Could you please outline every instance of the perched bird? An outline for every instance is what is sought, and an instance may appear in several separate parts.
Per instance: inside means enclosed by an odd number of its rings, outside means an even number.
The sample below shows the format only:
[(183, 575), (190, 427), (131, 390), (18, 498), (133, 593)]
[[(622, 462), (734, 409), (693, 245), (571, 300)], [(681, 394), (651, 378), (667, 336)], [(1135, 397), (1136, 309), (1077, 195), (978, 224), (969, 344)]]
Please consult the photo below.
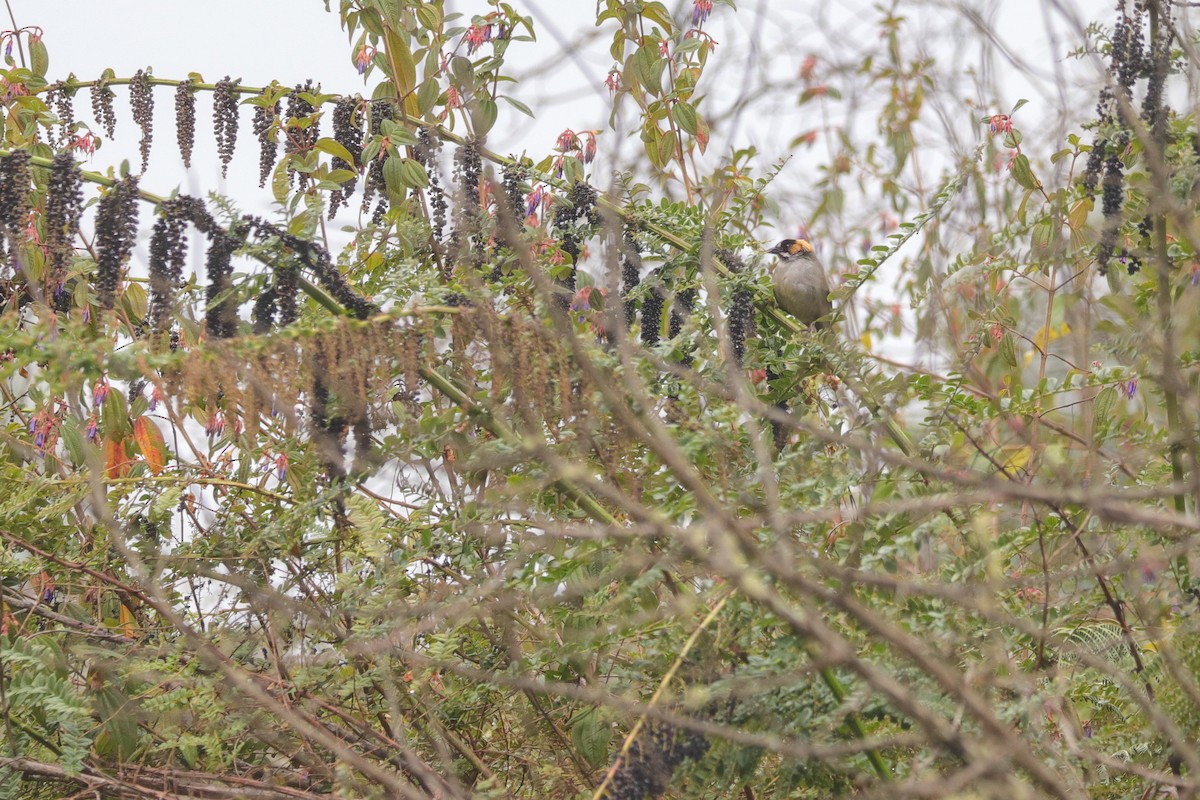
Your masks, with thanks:
[(827, 276), (810, 243), (802, 239), (784, 239), (767, 252), (778, 256), (779, 260), (772, 270), (772, 277), (776, 301), (781, 308), (808, 326), (827, 327), (827, 322), (817, 322), (832, 312), (833, 306), (829, 297), (830, 287)]

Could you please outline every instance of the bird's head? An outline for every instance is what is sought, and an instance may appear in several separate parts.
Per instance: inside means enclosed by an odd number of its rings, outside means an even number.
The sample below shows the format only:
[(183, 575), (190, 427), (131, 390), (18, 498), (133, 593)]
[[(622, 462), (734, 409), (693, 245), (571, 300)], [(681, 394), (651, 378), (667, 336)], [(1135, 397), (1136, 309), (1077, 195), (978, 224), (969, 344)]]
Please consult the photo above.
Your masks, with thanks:
[(811, 244), (807, 240), (801, 239), (784, 239), (766, 252), (779, 256), (782, 260), (789, 260), (802, 257), (809, 257), (814, 255), (814, 250)]

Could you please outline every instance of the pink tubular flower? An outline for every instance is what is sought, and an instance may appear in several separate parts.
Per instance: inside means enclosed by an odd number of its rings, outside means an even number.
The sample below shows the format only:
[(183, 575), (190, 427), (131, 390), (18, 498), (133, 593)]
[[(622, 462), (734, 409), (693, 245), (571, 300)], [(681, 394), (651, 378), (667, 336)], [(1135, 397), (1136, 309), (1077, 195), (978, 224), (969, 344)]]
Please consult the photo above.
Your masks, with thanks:
[(596, 132), (588, 131), (586, 134), (587, 139), (583, 149), (583, 159), (585, 164), (591, 163), (595, 158), (597, 151), (597, 139)]
[(102, 406), (110, 392), (111, 388), (107, 379), (102, 377), (93, 385), (93, 402), (96, 407)]
[(68, 143), (68, 149), (74, 151), (80, 151), (90, 156), (94, 154), (99, 144), (99, 139), (95, 134), (89, 131), (79, 134), (72, 134)]
[(282, 482), (286, 478), (288, 463), (288, 459), (286, 453), (279, 453), (274, 460), (274, 466), (277, 479)]
[(158, 405), (164, 398), (161, 389), (157, 386), (155, 386), (152, 392), (149, 407), (150, 411), (155, 411)]
[(355, 56), (355, 63), (359, 74), (364, 74), (369, 66), (377, 51), (377, 48), (365, 43), (359, 49)]
[(695, 26), (702, 24), (706, 21), (713, 9), (713, 0), (694, 0), (692, 23)]
[(563, 152), (578, 149), (579, 145), (579, 141), (578, 137), (574, 131), (570, 129), (565, 129), (559, 136), (556, 142), (556, 148)]
[(989, 120), (989, 129), (992, 134), (1006, 134), (1011, 132), (1012, 128), (1011, 118), (1007, 115), (1003, 114), (995, 114)]
[(528, 217), (535, 215), (542, 203), (545, 191), (542, 185), (538, 183), (526, 198), (526, 212), (525, 216)]
[(207, 435), (211, 437), (221, 435), (225, 429), (225, 421), (223, 412), (218, 410), (209, 416), (205, 429)]
[(86, 436), (89, 442), (93, 443), (97, 443), (99, 439), (98, 426), (98, 415), (94, 412), (89, 416), (86, 428)]
[(809, 54), (803, 61), (800, 70), (799, 75), (802, 80), (807, 81), (812, 78), (818, 61), (815, 55)]
[(609, 72), (604, 82), (611, 94), (614, 94), (621, 86), (621, 73), (615, 68), (609, 70)]
[(468, 54), (472, 54), (483, 44), (491, 39), (491, 24), (486, 25), (471, 25), (467, 30), (465, 37), (467, 44)]

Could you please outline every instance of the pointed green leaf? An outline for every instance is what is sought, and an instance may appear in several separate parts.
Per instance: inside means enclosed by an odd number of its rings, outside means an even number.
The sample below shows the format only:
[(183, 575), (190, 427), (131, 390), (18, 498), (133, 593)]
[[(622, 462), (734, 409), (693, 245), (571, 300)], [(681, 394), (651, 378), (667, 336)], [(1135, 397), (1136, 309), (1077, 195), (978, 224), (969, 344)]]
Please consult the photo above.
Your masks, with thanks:
[(698, 128), (697, 115), (695, 109), (689, 104), (682, 101), (677, 101), (672, 110), (672, 116), (678, 126), (686, 133), (694, 136), (697, 132)]
[(333, 138), (326, 137), (318, 139), (315, 145), (315, 149), (337, 158), (348, 164), (355, 165), (355, 160), (353, 156), (345, 146)]

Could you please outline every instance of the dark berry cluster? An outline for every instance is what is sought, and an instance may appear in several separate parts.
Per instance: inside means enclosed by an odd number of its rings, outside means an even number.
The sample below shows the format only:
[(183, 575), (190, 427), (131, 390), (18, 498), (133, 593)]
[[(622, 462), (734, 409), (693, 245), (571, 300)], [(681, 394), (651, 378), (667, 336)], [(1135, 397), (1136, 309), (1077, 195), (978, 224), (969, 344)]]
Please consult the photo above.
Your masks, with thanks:
[[(468, 142), (455, 149), (452, 176), (456, 202), (454, 218), (454, 228), (450, 234), (449, 251), (449, 263), (464, 263), (474, 268), (483, 263), (483, 249), (479, 234), (481, 229), (481, 199), (482, 161), (476, 143)], [(570, 300), (566, 298), (568, 306)]]
[(552, 225), (559, 232), (561, 249), (571, 256), (573, 263), (577, 262), (581, 249), (581, 241), (578, 226), (581, 221), (590, 226), (595, 226), (598, 222), (596, 207), (597, 191), (585, 182), (576, 182), (564, 202), (556, 203)]
[(270, 331), (274, 324), (274, 319), (277, 308), (275, 287), (267, 288), (256, 297), (251, 313), (251, 317), (253, 324), (253, 332), (257, 335), (261, 335)]
[[(675, 303), (671, 311), (669, 322), (669, 337), (673, 339), (681, 333), (685, 321), (693, 312), (698, 291), (694, 288), (687, 288), (678, 292)], [(693, 362), (693, 357), (690, 352), (681, 357), (680, 362), (685, 366), (691, 366)]]
[(214, 112), (213, 110), (215, 139), (222, 166), (222, 177), (226, 176), (228, 167), (234, 153), (238, 130), (238, 103), (235, 92), (237, 83), (228, 76), (215, 84), (213, 94)]
[(192, 87), (193, 81), (189, 79), (183, 81), (177, 86), (175, 94), (175, 107), (178, 147), (184, 166), (190, 168), (195, 139), (195, 109), (196, 105), (195, 94)]
[[(730, 301), (726, 313), (733, 360), (739, 366), (743, 363), (747, 339), (754, 329), (754, 317), (753, 294), (747, 287), (738, 285), (734, 287), (730, 293)], [(728, 250), (717, 250), (714, 254), (734, 275), (745, 272), (745, 264), (737, 254)]]
[(47, 261), (46, 286), (50, 296), (54, 298), (53, 305), (57, 311), (69, 310), (70, 299), (64, 288), (68, 262), (73, 252), (72, 241), (77, 231), (82, 211), (82, 178), (72, 155), (68, 150), (57, 154), (54, 159), (45, 198), (46, 256)]
[(58, 141), (60, 145), (69, 142), (73, 131), (74, 121), (73, 91), (68, 90), (64, 82), (60, 81), (47, 87), (46, 104), (52, 107), (59, 122), (59, 134)]
[(561, 303), (564, 299), (569, 305), (570, 298), (574, 296), (576, 288), (576, 267), (582, 247), (585, 236), (590, 236), (591, 231), (583, 227), (584, 223), (592, 228), (599, 222), (596, 207), (597, 191), (585, 182), (577, 181), (565, 199), (555, 205), (552, 226), (556, 231), (560, 247), (571, 259), (571, 268), (568, 274), (558, 281), (566, 293), (558, 298)]
[(312, 440), (318, 452), (318, 456), (329, 477), (334, 480), (345, 477), (343, 447), (347, 432), (348, 423), (345, 416), (331, 409), (326, 360), (323, 355), (318, 355), (313, 358), (310, 368), (313, 379), (311, 401)]
[[(1163, 104), (1163, 91), (1169, 63), (1171, 35), (1168, 4), (1163, 4), (1168, 24), (1162, 26), (1148, 54), (1144, 41), (1144, 2), (1134, 2), (1131, 14), (1124, 0), (1119, 0), (1117, 7), (1118, 17), (1110, 40), (1109, 67), (1111, 82), (1101, 89), (1097, 105), (1098, 124), (1102, 132), (1095, 141), (1084, 170), (1083, 185), (1090, 194), (1101, 189), (1104, 221), (1097, 253), (1098, 268), (1103, 274), (1117, 252), (1123, 220), (1124, 194), (1124, 159), (1133, 136), (1131, 123), (1126, 110), (1132, 106), (1133, 86), (1140, 77), (1149, 76), (1141, 115), (1161, 148), (1165, 141), (1167, 111)], [(1132, 272), (1140, 268), (1140, 257), (1122, 247), (1119, 254)]]
[(104, 129), (108, 138), (112, 139), (115, 132), (115, 112), (114, 105), (115, 93), (105, 83), (101, 82), (91, 85), (90, 90), (91, 102), (94, 118)]
[(333, 263), (328, 252), (321, 244), (299, 238), (259, 218), (247, 215), (241, 218), (260, 240), (274, 237), (299, 258), (302, 265), (311, 270), (320, 284), (345, 308), (359, 319), (365, 319), (377, 311), (377, 307), (364, 297), (358, 294)]
[(1113, 149), (1105, 160), (1102, 188), (1102, 208), (1104, 219), (1097, 256), (1097, 263), (1102, 273), (1106, 270), (1115, 251), (1120, 227), (1124, 200), (1123, 177), (1123, 162)]
[(153, 332), (160, 334), (169, 330), (176, 290), (181, 284), (187, 245), (185, 236), (187, 224), (190, 218), (190, 204), (182, 202), (183, 198), (172, 198), (161, 205), (159, 218), (154, 225), (149, 246), (150, 320)]
[(237, 330), (237, 302), (233, 292), (231, 259), (241, 241), (236, 236), (217, 227), (209, 230), (210, 243), (206, 258), (206, 275), (208, 282), (206, 293), (207, 307), (205, 325), (206, 332), (212, 339), (224, 339), (233, 337)]
[(0, 259), (4, 259), (4, 246), (6, 242), (11, 251), (11, 259), (7, 266), (12, 274), (17, 272), (16, 251), (25, 238), (25, 228), (30, 207), (30, 178), (29, 155), (28, 151), (16, 149), (0, 161), (0, 228), (5, 236), (0, 241)]
[[(312, 93), (314, 89), (311, 79), (302, 86), (297, 84), (288, 95), (285, 111), (285, 152), (289, 154), (296, 153), (306, 153), (312, 149), (319, 137), (319, 117), (314, 116), (314, 107), (300, 95), (304, 93)], [(308, 175), (289, 169), (289, 180), (293, 179), (298, 175), (301, 190), (307, 187)]]
[(153, 94), (148, 74), (143, 70), (139, 69), (131, 79), (129, 84), (132, 115), (135, 122), (139, 127), (141, 134), (139, 144), (139, 150), (141, 157), (141, 172), (144, 173), (147, 168), (153, 136), (153, 115), (154, 107)]
[(372, 463), (372, 442), (370, 421), (365, 408), (356, 409), (352, 431), (354, 438), (354, 457), (352, 465), (352, 471), (357, 474), (365, 474)]
[(95, 228), (96, 270), (96, 283), (101, 306), (106, 309), (114, 308), (122, 267), (128, 261), (136, 240), (138, 215), (138, 180), (136, 176), (130, 175), (122, 179), (101, 198), (97, 209)]
[[(1164, 103), (1164, 91), (1166, 79), (1170, 69), (1171, 45), (1171, 36), (1161, 33), (1152, 44), (1151, 51), (1146, 59), (1149, 76), (1141, 114), (1142, 119), (1160, 144), (1165, 140), (1165, 128), (1168, 115), (1168, 110)], [(1165, 26), (1160, 25), (1160, 29), (1172, 29), (1170, 4), (1163, 3), (1161, 13), (1167, 17)]]
[[(369, 211), (372, 198), (378, 193), (379, 200), (372, 215), (372, 221), (378, 223), (387, 211), (387, 194), (383, 170), (386, 153), (381, 150), (377, 157), (368, 165), (364, 182), (361, 208), (363, 212)], [(370, 136), (374, 139), (382, 136), (382, 126), (384, 121), (394, 119), (395, 115), (395, 108), (390, 100), (384, 99), (371, 100), (369, 115), (370, 119)]]
[(641, 246), (635, 237), (631, 226), (626, 226), (623, 233), (620, 256), (622, 275), (621, 294), (626, 330), (631, 329), (636, 316), (636, 301), (629, 297), (640, 283), (640, 275), (642, 266), (641, 251)]
[[(334, 139), (344, 147), (353, 158), (353, 163), (348, 163), (338, 156), (334, 158), (331, 165), (333, 169), (345, 169), (357, 172), (361, 164), (361, 155), (364, 136), (358, 98), (342, 97), (335, 106), (333, 114), (333, 127)], [(329, 217), (332, 219), (340, 207), (346, 205), (346, 199), (354, 193), (356, 187), (357, 179), (353, 177), (330, 194)]]
[[(272, 104), (268, 101), (266, 105), (256, 105), (253, 121), (253, 131), (260, 144), (259, 186), (264, 187), (274, 168), (277, 150), (277, 143), (273, 129), (280, 110), (280, 104), (276, 102)], [(263, 94), (266, 98), (269, 89)]]
[(439, 241), (443, 238), (446, 224), (446, 215), (448, 204), (445, 197), (445, 193), (440, 183), (440, 157), (442, 142), (440, 138), (433, 133), (429, 127), (421, 126), (417, 133), (419, 143), (416, 149), (417, 157), (424, 167), (429, 179), (426, 191), (430, 206), (432, 231), (435, 240)]
[(665, 294), (660, 286), (661, 278), (661, 268), (656, 268), (650, 273), (647, 289), (642, 301), (640, 338), (642, 343), (646, 345), (654, 345), (660, 341), (662, 318), (665, 301)]
[(275, 272), (275, 279), (276, 301), (279, 314), (279, 325), (284, 326), (294, 323), (298, 317), (299, 267), (294, 261), (284, 261), (277, 266)]
[(666, 723), (652, 723), (645, 726), (631, 744), (626, 757), (614, 772), (605, 795), (608, 800), (656, 800), (666, 792), (675, 769), (686, 760), (702, 758), (710, 746), (703, 735), (690, 731), (681, 731)]
[(473, 143), (469, 142), (456, 149), (454, 156), (453, 178), (458, 201), (461, 206), (466, 206), (476, 210), (480, 204), (480, 184), (482, 176), (482, 161), (477, 146)]
[(524, 186), (528, 179), (528, 169), (522, 164), (516, 161), (515, 156), (513, 161), (504, 165), (502, 172), (502, 180), (506, 210), (519, 230), (524, 221), (525, 200), (526, 193)]

